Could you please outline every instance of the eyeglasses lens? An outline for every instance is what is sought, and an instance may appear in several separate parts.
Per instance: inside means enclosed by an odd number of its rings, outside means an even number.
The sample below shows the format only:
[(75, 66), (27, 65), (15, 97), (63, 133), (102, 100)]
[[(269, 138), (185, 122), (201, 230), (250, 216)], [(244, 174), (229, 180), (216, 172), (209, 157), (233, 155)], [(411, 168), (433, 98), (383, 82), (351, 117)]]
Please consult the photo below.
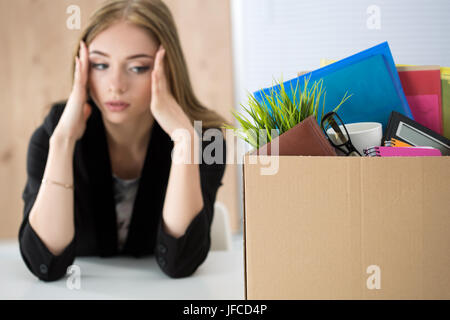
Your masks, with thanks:
[[(348, 136), (345, 129), (344, 130), (344, 125), (340, 120), (340, 119), (334, 116), (331, 116), (326, 118), (324, 122), (324, 128), (327, 133), (335, 144), (337, 146), (341, 146), (347, 143), (349, 140)], [(331, 127), (332, 130), (328, 131)]]

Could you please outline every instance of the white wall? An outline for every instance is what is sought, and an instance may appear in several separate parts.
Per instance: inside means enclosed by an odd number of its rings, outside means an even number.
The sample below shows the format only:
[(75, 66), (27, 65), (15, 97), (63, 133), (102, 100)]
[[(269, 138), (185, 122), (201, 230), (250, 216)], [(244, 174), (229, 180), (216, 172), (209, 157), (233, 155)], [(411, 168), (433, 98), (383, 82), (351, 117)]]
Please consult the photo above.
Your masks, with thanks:
[[(450, 66), (450, 0), (376, 0), (317, 0), (313, 1), (295, 0), (234, 0), (233, 23), (240, 24), (239, 37), (232, 40), (243, 43), (234, 57), (241, 61), (240, 69), (236, 75), (240, 80), (241, 85), (251, 91), (269, 86), (273, 77), (279, 79), (282, 74), (285, 80), (294, 77), (299, 70), (312, 70), (319, 67), (320, 58), (331, 58), (340, 59), (384, 41), (388, 41), (396, 63), (405, 64), (433, 64)], [(379, 11), (379, 20), (372, 7)]]

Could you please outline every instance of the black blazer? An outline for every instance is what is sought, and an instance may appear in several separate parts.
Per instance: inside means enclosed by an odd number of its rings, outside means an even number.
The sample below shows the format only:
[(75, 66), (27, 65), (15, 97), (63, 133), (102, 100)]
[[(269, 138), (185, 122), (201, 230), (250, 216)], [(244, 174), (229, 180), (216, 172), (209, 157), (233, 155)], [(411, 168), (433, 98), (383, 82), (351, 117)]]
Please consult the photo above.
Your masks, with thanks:
[[(29, 270), (41, 280), (50, 281), (59, 279), (65, 275), (68, 268), (77, 256), (97, 256), (106, 257), (118, 255), (116, 215), (111, 166), (103, 121), (98, 108), (91, 99), (92, 113), (87, 122), (85, 133), (75, 146), (73, 165), (74, 183), (74, 209), (75, 237), (59, 257), (52, 254), (29, 224), (28, 217), (39, 190), (47, 159), (49, 147), (49, 140), (65, 108), (65, 102), (54, 104), (43, 122), (32, 134), (27, 151), (27, 180), (22, 196), (24, 202), (23, 217), (19, 232), (19, 239), (21, 256)], [(217, 190), (221, 185), (225, 168), (226, 146), (222, 135), (224, 157), (222, 163), (199, 164), (204, 207), (189, 225), (184, 235), (177, 239), (166, 233), (162, 227), (162, 212), (171, 164), (171, 154), (173, 142), (155, 120), (153, 127), (134, 205), (128, 235), (123, 254), (138, 257), (154, 254), (158, 264), (164, 273), (171, 277), (177, 278), (191, 275), (206, 258), (210, 247), (210, 229)], [(214, 142), (213, 138), (210, 142), (202, 141), (202, 150), (210, 143)]]

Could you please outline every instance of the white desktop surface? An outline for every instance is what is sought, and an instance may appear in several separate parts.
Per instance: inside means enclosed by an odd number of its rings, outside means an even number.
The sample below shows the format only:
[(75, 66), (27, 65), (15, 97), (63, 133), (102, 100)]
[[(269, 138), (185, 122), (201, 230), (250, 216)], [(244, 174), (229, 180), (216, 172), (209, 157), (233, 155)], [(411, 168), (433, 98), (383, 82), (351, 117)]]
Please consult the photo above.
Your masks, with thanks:
[(76, 258), (73, 264), (79, 266), (81, 272), (80, 289), (68, 289), (69, 274), (57, 281), (51, 282), (44, 282), (35, 277), (27, 268), (20, 255), (17, 241), (0, 241), (0, 299), (58, 299), (62, 300), (73, 299), (106, 299), (110, 300), (121, 299), (154, 299), (181, 300), (188, 299), (197, 300), (201, 299), (234, 300), (244, 299), (244, 270), (242, 244), (242, 240), (235, 238), (231, 251), (210, 251), (206, 259), (193, 275), (185, 278), (173, 279), (165, 275), (157, 264), (154, 256), (139, 259), (124, 257), (103, 258), (97, 257), (82, 257)]

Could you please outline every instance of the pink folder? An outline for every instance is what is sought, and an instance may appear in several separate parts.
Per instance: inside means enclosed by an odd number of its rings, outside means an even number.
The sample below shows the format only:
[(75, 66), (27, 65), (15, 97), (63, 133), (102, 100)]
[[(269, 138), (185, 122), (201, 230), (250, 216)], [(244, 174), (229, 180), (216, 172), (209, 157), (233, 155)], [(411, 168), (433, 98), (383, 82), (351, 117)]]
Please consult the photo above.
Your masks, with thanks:
[(442, 119), (442, 105), (440, 71), (439, 67), (432, 69), (425, 66), (423, 70), (418, 70), (418, 67), (399, 67), (397, 68), (402, 86), (412, 113), (415, 121), (436, 132), (442, 135), (443, 128)]
[(442, 155), (440, 150), (432, 148), (416, 147), (390, 147), (378, 146), (363, 150), (366, 156), (392, 157), (401, 156), (440, 156)]

